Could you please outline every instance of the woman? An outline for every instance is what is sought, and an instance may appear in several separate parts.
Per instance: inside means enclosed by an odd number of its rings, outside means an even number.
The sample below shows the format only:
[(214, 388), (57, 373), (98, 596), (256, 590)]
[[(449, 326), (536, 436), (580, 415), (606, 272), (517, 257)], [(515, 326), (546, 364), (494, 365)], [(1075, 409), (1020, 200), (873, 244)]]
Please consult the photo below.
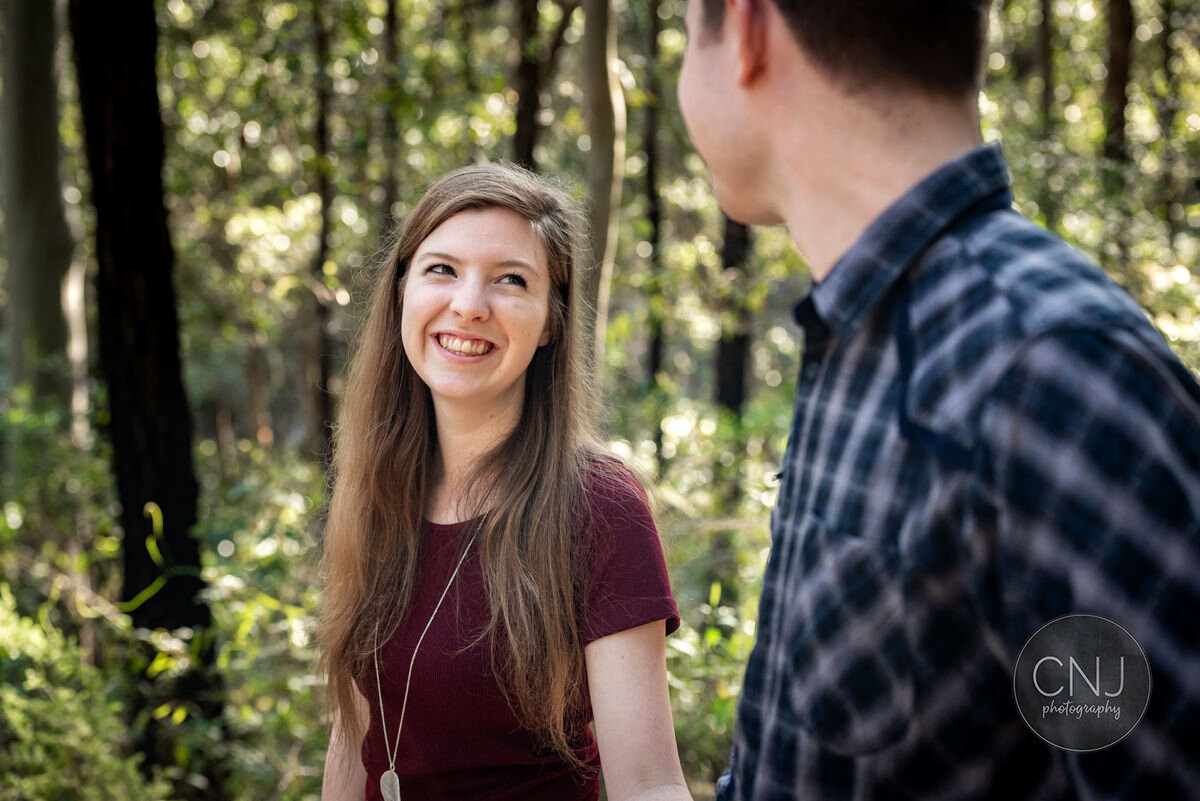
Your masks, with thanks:
[(326, 602), (320, 631), (333, 726), (322, 797), (333, 799), (427, 799), (595, 799), (601, 761), (609, 799), (688, 799), (673, 734), (665, 668), (664, 637), (679, 624), (657, 537), (642, 489), (626, 470), (596, 446), (580, 363), (573, 208), (565, 196), (522, 168), (476, 164), (436, 181), (411, 214), (384, 268), (347, 385), (336, 447), (334, 490), (326, 529), (323, 562)]

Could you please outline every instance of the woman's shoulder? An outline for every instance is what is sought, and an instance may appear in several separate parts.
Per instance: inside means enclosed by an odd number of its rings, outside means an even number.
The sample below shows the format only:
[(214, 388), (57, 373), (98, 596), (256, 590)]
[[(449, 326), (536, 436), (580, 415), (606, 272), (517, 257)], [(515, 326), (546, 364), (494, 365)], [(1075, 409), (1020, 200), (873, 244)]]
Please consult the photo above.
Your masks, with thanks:
[(615, 456), (600, 453), (590, 456), (584, 479), (585, 504), (581, 504), (584, 519), (581, 521), (586, 540), (590, 540), (593, 547), (631, 537), (651, 536), (657, 539), (657, 532), (650, 500), (642, 482), (633, 470)]
[(600, 452), (589, 454), (584, 479), (584, 489), (587, 499), (587, 506), (592, 513), (610, 517), (615, 512), (645, 509), (645, 514), (650, 515), (650, 503), (644, 484), (634, 471), (616, 456)]

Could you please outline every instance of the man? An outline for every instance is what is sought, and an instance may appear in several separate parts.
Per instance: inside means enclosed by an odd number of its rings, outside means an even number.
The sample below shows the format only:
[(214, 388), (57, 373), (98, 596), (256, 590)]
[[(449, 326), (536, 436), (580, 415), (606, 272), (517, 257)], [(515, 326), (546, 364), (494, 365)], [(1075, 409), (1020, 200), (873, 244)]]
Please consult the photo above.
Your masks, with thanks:
[[(1200, 796), (1200, 631), (1195, 622), (1200, 605), (1200, 389), (1134, 303), (1082, 255), (1012, 211), (1006, 166), (998, 146), (982, 147), (976, 104), (989, 3), (976, 0), (688, 0), (688, 44), (678, 94), (690, 136), (710, 169), (717, 199), (729, 217), (751, 224), (784, 224), (810, 267), (815, 286), (795, 309), (805, 348), (760, 608), (758, 634), (741, 697), (731, 768), (718, 785), (719, 799), (1162, 799)], [(1144, 714), (1123, 740), (1090, 754), (1064, 750), (1023, 722), (1014, 697), (1014, 667), (1026, 641), (1045, 624), (1073, 612), (1099, 616), (1122, 626), (1142, 647), (1154, 682)], [(1091, 658), (1081, 651), (1069, 692), (1078, 699)], [(1040, 691), (1054, 699), (1055, 683), (1043, 658)]]

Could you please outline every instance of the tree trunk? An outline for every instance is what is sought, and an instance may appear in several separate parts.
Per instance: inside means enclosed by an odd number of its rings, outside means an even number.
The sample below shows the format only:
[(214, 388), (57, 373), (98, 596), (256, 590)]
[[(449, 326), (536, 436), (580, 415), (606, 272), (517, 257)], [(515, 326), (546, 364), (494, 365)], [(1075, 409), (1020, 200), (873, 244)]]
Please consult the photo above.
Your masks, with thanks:
[(587, 328), (592, 338), (592, 362), (597, 370), (603, 363), (609, 290), (618, 235), (617, 214), (619, 209), (625, 157), (625, 106), (621, 86), (616, 73), (616, 29), (608, 0), (583, 0), (586, 17), (582, 51), (586, 116), (591, 144), (588, 161), (588, 188), (591, 231), (590, 250), (582, 284), (584, 298), (590, 309)]
[(1059, 206), (1055, 191), (1050, 185), (1050, 176), (1060, 166), (1052, 151), (1054, 128), (1052, 113), (1055, 83), (1053, 65), (1053, 34), (1054, 30), (1052, 0), (1040, 0), (1041, 18), (1037, 33), (1037, 57), (1039, 72), (1042, 79), (1042, 88), (1040, 99), (1039, 139), (1042, 152), (1046, 160), (1046, 172), (1040, 183), (1040, 205), (1046, 228), (1052, 231), (1058, 228)]
[(260, 446), (269, 447), (274, 443), (275, 436), (269, 396), (269, 372), (266, 357), (266, 337), (259, 331), (249, 330), (245, 333), (247, 358), (245, 366), (245, 378), (249, 395), (256, 440)]
[(456, 17), (457, 27), (457, 33), (456, 40), (462, 44), (460, 62), (464, 96), (469, 97), (475, 96), (479, 90), (479, 84), (471, 57), (472, 53), (470, 45), (474, 26), (473, 13), (477, 0), (459, 0)]
[[(172, 693), (193, 703), (193, 712), (210, 721), (221, 721), (222, 695), (219, 675), (210, 670), (216, 652), (210, 635), (211, 613), (200, 594), (206, 585), (200, 575), (199, 547), (190, 530), (196, 521), (197, 487), (192, 458), (192, 421), (182, 377), (175, 292), (172, 281), (173, 257), (163, 196), (164, 139), (156, 85), (156, 22), (153, 2), (107, 4), (86, 0), (69, 0), (80, 105), (96, 215), (97, 294), (100, 367), (107, 388), (114, 470), (121, 507), (123, 574), (122, 599), (136, 627), (196, 630), (193, 667), (175, 681)], [(173, 747), (169, 733), (151, 717), (141, 744), (150, 764), (174, 764)], [(210, 782), (203, 797), (225, 799), (224, 766), (215, 760), (204, 767)], [(161, 702), (151, 691), (136, 702), (141, 708)], [(187, 794), (186, 784), (179, 783), (176, 792)]]
[[(751, 232), (747, 226), (724, 216), (724, 240), (722, 248), (722, 263), (726, 273), (733, 271), (737, 274), (730, 294), (722, 303), (727, 314), (723, 316), (722, 335), (717, 347), (715, 369), (715, 399), (722, 416), (723, 434), (734, 442), (740, 443), (742, 439), (742, 415), (747, 395), (747, 372), (751, 363), (750, 310), (740, 298), (737, 285), (745, 281), (746, 267), (751, 248)], [(735, 578), (737, 558), (736, 531), (729, 529), (720, 529), (713, 532), (706, 578), (709, 584), (720, 583), (727, 603), (736, 604), (739, 593)], [(713, 465), (713, 484), (717, 499), (717, 514), (723, 517), (737, 517), (742, 495), (740, 475), (742, 459), (738, 450), (731, 461), (724, 461), (719, 457)]]
[[(662, 204), (658, 186), (658, 164), (659, 158), (657, 136), (662, 98), (662, 84), (659, 70), (658, 39), (660, 31), (659, 8), (662, 0), (652, 0), (648, 12), (646, 100), (643, 110), (642, 142), (645, 153), (645, 172), (646, 218), (649, 228), (647, 238), (650, 249), (648, 262), (649, 278), (646, 284), (649, 297), (648, 330), (647, 389), (654, 397), (658, 398), (658, 377), (663, 369), (665, 349), (664, 329), (666, 304), (663, 291), (663, 270), (660, 247), (661, 243)], [(656, 405), (653, 422), (656, 459), (661, 474), (663, 437), (661, 422), (662, 410)]]
[(1173, 262), (1178, 258), (1175, 242), (1180, 226), (1182, 208), (1178, 207), (1178, 182), (1175, 175), (1177, 156), (1173, 135), (1176, 117), (1180, 107), (1180, 77), (1174, 66), (1174, 52), (1172, 37), (1175, 31), (1174, 13), (1175, 7), (1173, 0), (1162, 0), (1161, 16), (1162, 30), (1160, 34), (1161, 63), (1165, 80), (1162, 89), (1156, 96), (1156, 113), (1162, 137), (1161, 142), (1162, 149), (1161, 168), (1160, 214), (1166, 227), (1167, 245)]
[(514, 161), (530, 169), (536, 169), (534, 154), (537, 130), (537, 116), (540, 105), (538, 77), (540, 48), (538, 38), (539, 21), (538, 0), (517, 0), (518, 17), (516, 26), (519, 55), (513, 85), (519, 97), (515, 114), (516, 128), (513, 143)]
[(317, 115), (315, 133), (315, 162), (317, 191), (320, 201), (320, 226), (317, 249), (311, 268), (312, 305), (314, 318), (309, 356), (306, 369), (308, 390), (312, 399), (313, 450), (323, 463), (330, 459), (333, 419), (333, 400), (329, 389), (332, 370), (332, 346), (329, 329), (333, 296), (325, 283), (324, 266), (328, 258), (332, 193), (329, 132), (328, 127), (330, 96), (328, 69), (330, 58), (329, 32), (324, 20), (322, 0), (312, 0), (312, 20), (314, 28), (317, 65), (316, 87)]
[(68, 404), (71, 384), (67, 360), (68, 327), (64, 311), (64, 287), (74, 248), (63, 207), (59, 165), (57, 86), (53, 61), (57, 39), (53, 2), (46, 0), (5, 0), (2, 6), (3, 86), (0, 95), (0, 155), (2, 161), (8, 301), (5, 311), (7, 325), (10, 384), (31, 382), (35, 398)]
[(1133, 10), (1131, 0), (1110, 0), (1108, 39), (1108, 69), (1104, 93), (1105, 131), (1103, 154), (1106, 159), (1122, 162), (1127, 161), (1125, 116), (1128, 99), (1127, 89), (1130, 73), (1134, 24)]
[(85, 0), (70, 0), (80, 98), (96, 213), (97, 291), (101, 368), (108, 390), (116, 477), (123, 510), (126, 568), (124, 597), (128, 601), (165, 572), (143, 545), (154, 534), (143, 506), (156, 503), (164, 515), (160, 550), (179, 569), (176, 576), (132, 612), (135, 625), (151, 628), (206, 625), (211, 617), (205, 603), (196, 597), (200, 588), (198, 546), (189, 531), (196, 520), (197, 487), (192, 465), (191, 418), (182, 378), (175, 293), (172, 281), (173, 256), (162, 193), (163, 130), (159, 114), (155, 72), (156, 26), (152, 4), (104, 6)]
[(1041, 19), (1037, 33), (1037, 57), (1040, 76), (1042, 80), (1042, 89), (1040, 99), (1040, 134), (1043, 140), (1049, 139), (1052, 129), (1052, 110), (1054, 91), (1053, 52), (1053, 0), (1040, 0)]
[(1144, 288), (1139, 273), (1128, 269), (1129, 239), (1128, 215), (1125, 210), (1126, 168), (1129, 158), (1126, 145), (1126, 113), (1134, 23), (1132, 0), (1109, 0), (1108, 69), (1104, 92), (1105, 132), (1103, 146), (1106, 200), (1114, 206), (1117, 217), (1116, 230), (1110, 247), (1106, 249), (1108, 267), (1117, 269), (1125, 278), (1126, 288), (1137, 298)]
[[(725, 272), (734, 271), (739, 277), (734, 280), (733, 293), (722, 303), (724, 310), (722, 332), (717, 348), (715, 368), (715, 399), (718, 407), (734, 425), (734, 439), (740, 439), (742, 414), (747, 395), (747, 372), (750, 366), (751, 324), (750, 311), (738, 294), (736, 285), (745, 281), (745, 269), (751, 249), (751, 233), (748, 226), (724, 216), (724, 240), (722, 248), (722, 261)], [(728, 467), (718, 462), (714, 469), (715, 485), (722, 498), (726, 514), (735, 514), (741, 498), (741, 486), (737, 459)]]
[(544, 49), (545, 53), (538, 75), (539, 91), (543, 89), (556, 72), (558, 59), (561, 52), (565, 37), (575, 11), (579, 6), (579, 0), (567, 0), (559, 3), (561, 14), (559, 22), (550, 36), (549, 42)]
[(578, 0), (560, 3), (561, 17), (546, 46), (541, 43), (539, 5), (538, 0), (518, 0), (517, 38), (519, 51), (519, 58), (513, 81), (519, 99), (515, 115), (516, 127), (513, 143), (514, 162), (533, 170), (537, 169), (535, 150), (541, 126), (538, 118), (541, 107), (541, 95), (547, 83), (553, 75), (564, 38)]
[(399, 136), (395, 105), (402, 91), (398, 50), (399, 31), (397, 9), (398, 0), (386, 0), (384, 39), (384, 63), (382, 67), (384, 74), (383, 132), (382, 151), (384, 166), (383, 188), (384, 192), (381, 217), (381, 236), (386, 239), (390, 236), (394, 225), (393, 210), (398, 198), (396, 173), (399, 163)]
[[(733, 298), (727, 305), (733, 316), (732, 323), (724, 329), (718, 347), (716, 370), (716, 400), (720, 408), (740, 418), (746, 397), (746, 372), (750, 363), (750, 318), (749, 311), (743, 302)], [(746, 264), (751, 248), (751, 237), (750, 228), (725, 216), (725, 234), (722, 252), (722, 261), (726, 271), (735, 270), (744, 277)]]

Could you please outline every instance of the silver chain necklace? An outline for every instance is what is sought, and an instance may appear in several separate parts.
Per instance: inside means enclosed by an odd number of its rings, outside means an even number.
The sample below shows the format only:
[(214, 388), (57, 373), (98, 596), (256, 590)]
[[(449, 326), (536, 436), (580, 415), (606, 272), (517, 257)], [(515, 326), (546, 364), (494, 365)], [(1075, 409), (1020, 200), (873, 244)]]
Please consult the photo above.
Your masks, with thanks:
[(378, 637), (379, 622), (375, 628), (375, 646), (373, 654), (380, 711), (381, 727), (385, 740), (385, 752), (389, 759), (389, 768), (380, 777), (380, 789), (385, 801), (401, 801), (401, 797), (398, 776), (395, 771), (395, 761), (398, 754), (413, 669), (416, 657), (422, 642), (453, 583), (475, 539), (474, 534), (465, 548), (415, 646), (408, 670), (396, 738), (395, 748), (391, 746), (388, 738), (378, 661), (379, 646)]

